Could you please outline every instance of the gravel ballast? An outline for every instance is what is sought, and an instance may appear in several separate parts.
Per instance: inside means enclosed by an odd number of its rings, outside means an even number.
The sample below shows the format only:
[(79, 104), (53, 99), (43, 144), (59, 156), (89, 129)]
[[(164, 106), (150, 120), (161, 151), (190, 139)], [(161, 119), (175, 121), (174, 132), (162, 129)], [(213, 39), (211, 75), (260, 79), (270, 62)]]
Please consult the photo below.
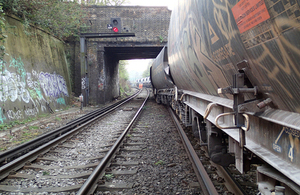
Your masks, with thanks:
[[(143, 145), (136, 147), (140, 149), (131, 151), (132, 147), (125, 145), (123, 150), (121, 150), (117, 156), (122, 156), (122, 158), (117, 158), (116, 161), (138, 162), (138, 164), (130, 166), (112, 165), (110, 168), (117, 171), (132, 170), (137, 170), (136, 174), (130, 175), (115, 175), (110, 178), (105, 179), (107, 183), (132, 183), (132, 189), (97, 191), (96, 194), (201, 194), (193, 169), (182, 144), (178, 133), (165, 106), (156, 104), (152, 98), (144, 108), (143, 112), (138, 122), (135, 124), (127, 137), (127, 144), (142, 143)], [(128, 122), (122, 122), (117, 119), (110, 119), (110, 121), (120, 121), (118, 122), (108, 122), (102, 126), (94, 126), (95, 130), (103, 129), (103, 132), (96, 136), (87, 139), (85, 134), (76, 139), (86, 139), (86, 143), (93, 148), (85, 151), (90, 152), (87, 157), (93, 157), (98, 156), (95, 146), (92, 146), (94, 142), (104, 142), (99, 145), (103, 150), (108, 143), (105, 137), (111, 138), (117, 135), (110, 130), (116, 129)], [(48, 186), (58, 186), (56, 185), (69, 186), (81, 184), (85, 181), (79, 178), (74, 180), (49, 178), (47, 179), (43, 178), (45, 173), (42, 171), (23, 170), (23, 173), (31, 174), (35, 175), (37, 181), (30, 183), (30, 181), (25, 182), (33, 187)], [(64, 168), (68, 166), (78, 166), (88, 163), (92, 163), (95, 161), (87, 161), (83, 160), (76, 163), (66, 161), (62, 162), (53, 162), (40, 161), (35, 163), (38, 165), (44, 165), (57, 167), (54, 169), (49, 169), (46, 174), (53, 175), (59, 174), (61, 175), (87, 173), (92, 171), (92, 169), (73, 170)], [(55, 153), (47, 154), (44, 157), (59, 158), (66, 158), (68, 155), (70, 159), (75, 158), (74, 154), (74, 150), (77, 152), (76, 159), (82, 155), (79, 144), (76, 149), (66, 149), (63, 153), (56, 152), (63, 148), (57, 148)], [(68, 120), (55, 121), (55, 126), (62, 126), (71, 118), (64, 117)], [(33, 194), (76, 194), (73, 192), (64, 192), (58, 193), (44, 192), (42, 193), (30, 193)], [(23, 181), (11, 179), (10, 182), (16, 182), (15, 185), (22, 187)], [(131, 110), (125, 109), (121, 109), (116, 112), (123, 112), (124, 116), (129, 114)], [(72, 112), (72, 119), (76, 118), (76, 114), (81, 117), (82, 112)], [(71, 145), (77, 142), (67, 141), (65, 145)], [(125, 106), (130, 109), (133, 106)], [(30, 186), (23, 186), (25, 189)]]
[[(107, 191), (103, 192), (98, 192), (97, 194), (162, 194), (201, 194), (200, 190), (198, 186), (197, 179), (183, 145), (179, 135), (165, 106), (156, 104), (154, 100), (150, 100), (146, 105), (144, 110), (138, 122), (133, 127), (127, 140), (127, 143), (131, 143), (140, 142), (144, 143), (141, 151), (129, 152), (121, 152), (120, 155), (127, 156), (125, 155), (137, 156), (137, 158), (132, 158), (128, 160), (138, 161), (140, 165), (133, 167), (138, 169), (137, 174), (133, 175), (117, 176), (109, 180), (109, 182), (115, 183), (124, 182), (133, 182), (133, 188), (125, 190), (112, 192)], [(124, 168), (119, 166), (112, 166), (111, 168), (116, 170)]]

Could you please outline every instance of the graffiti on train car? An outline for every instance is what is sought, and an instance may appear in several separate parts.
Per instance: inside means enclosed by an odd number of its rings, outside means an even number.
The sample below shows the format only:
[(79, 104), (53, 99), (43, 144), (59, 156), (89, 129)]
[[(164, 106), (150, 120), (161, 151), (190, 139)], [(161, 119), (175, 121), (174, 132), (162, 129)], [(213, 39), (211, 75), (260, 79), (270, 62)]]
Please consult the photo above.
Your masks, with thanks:
[[(298, 66), (299, 59), (295, 56), (299, 56), (300, 52), (299, 43), (298, 38), (300, 34), (299, 27), (299, 15), (296, 10), (294, 13), (292, 10), (299, 9), (299, 3), (289, 3), (279, 11), (278, 7), (281, 4), (269, 2), (267, 7), (270, 11), (271, 20), (274, 20), (276, 25), (271, 26), (267, 31), (267, 23), (265, 28), (261, 28), (267, 32), (268, 34), (270, 30), (273, 36), (278, 38), (267, 42), (260, 43), (260, 52), (256, 54), (255, 59), (259, 67), (268, 77), (270, 84), (278, 95), (281, 96), (281, 100), (286, 104), (280, 108), (284, 109), (288, 109), (295, 112), (300, 112), (300, 103), (298, 99), (300, 94), (299, 90), (300, 74), (299, 64)], [(263, 32), (255, 32), (252, 36), (260, 36)], [(274, 100), (276, 98), (274, 94)], [(250, 50), (254, 50), (250, 48)]]
[(297, 154), (300, 152), (300, 142), (299, 137), (300, 139), (300, 133), (298, 130), (287, 127), (283, 127), (277, 137), (274, 143), (273, 144), (273, 150), (279, 153), (282, 153), (283, 149), (279, 144), (279, 142), (285, 134), (288, 137), (289, 143), (287, 150), (288, 151), (287, 154), (291, 162), (294, 162), (295, 154), (295, 150)]
[[(300, 59), (298, 57), (300, 53), (298, 37), (300, 36), (299, 27), (300, 14), (298, 14), (299, 6), (299, 2), (286, 1), (284, 7), (281, 1), (276, 1), (266, 0), (264, 5), (259, 1), (253, 1), (255, 4), (249, 8), (243, 7), (248, 10), (255, 6), (255, 9), (249, 16), (254, 13), (261, 14), (258, 10), (265, 10), (264, 6), (266, 6), (269, 13), (268, 17), (263, 16), (264, 20), (252, 23), (256, 25), (241, 34), (239, 30), (231, 9), (239, 3), (247, 1), (225, 1), (213, 0), (211, 1), (201, 1), (197, 4), (191, 5), (191, 1), (183, 2), (176, 18), (172, 21), (180, 21), (173, 25), (169, 36), (171, 40), (169, 58), (175, 83), (178, 83), (178, 88), (187, 88), (187, 90), (216, 95), (216, 89), (226, 87), (232, 85), (232, 75), (237, 74), (237, 68), (236, 64), (244, 60), (249, 61), (249, 69), (248, 73), (252, 75), (252, 84), (258, 86), (261, 93), (265, 94), (270, 97), (279, 109), (300, 112), (300, 99), (298, 101), (300, 84), (300, 69), (297, 63)], [(250, 20), (255, 19), (250, 16)], [(176, 37), (180, 35), (180, 40)], [(202, 18), (197, 20), (194, 18)], [(181, 64), (185, 64), (184, 68)]]
[(216, 62), (218, 62), (228, 58), (231, 56), (235, 55), (235, 53), (233, 49), (229, 43), (227, 43), (227, 44), (222, 47), (221, 47), (217, 50), (213, 52), (212, 57), (213, 55), (213, 60)]
[[(214, 0), (211, 2), (213, 9), (212, 13), (208, 13), (207, 16), (209, 25), (214, 31), (218, 36), (220, 41), (214, 42), (211, 38), (211, 46), (209, 46), (210, 50), (211, 57), (214, 62), (219, 64), (223, 72), (226, 79), (231, 83), (232, 81), (232, 75), (237, 74), (237, 69), (236, 64), (243, 60), (248, 58), (246, 51), (240, 39), (240, 34), (236, 26), (234, 17), (231, 12), (232, 7), (234, 7), (238, 2), (237, 0), (229, 1), (220, 1)], [(209, 31), (212, 32), (212, 30)]]
[[(300, 73), (297, 67), (297, 63), (293, 60), (286, 49), (287, 48), (291, 49), (294, 52), (300, 53), (300, 49), (296, 47), (287, 39), (282, 36), (280, 40), (276, 41), (278, 49), (281, 51), (279, 55), (273, 54), (269, 47), (265, 44), (261, 45), (263, 51), (260, 56), (256, 59), (260, 68), (267, 74), (269, 79), (274, 83), (273, 86), (280, 86), (280, 89), (284, 92), (285, 96), (293, 101), (300, 96), (298, 90), (293, 91), (287, 88), (286, 83), (295, 84), (296, 86), (299, 81)], [(265, 66), (264, 61), (271, 58), (274, 64), (272, 67), (268, 66)], [(295, 111), (300, 112), (300, 107), (299, 103), (289, 108), (295, 108), (294, 112)], [(283, 80), (288, 77), (295, 78), (294, 82), (288, 82), (289, 79)], [(281, 59), (277, 59), (280, 55)], [(294, 88), (299, 88), (299, 86), (298, 86)]]
[(216, 31), (218, 30), (219, 37), (222, 36), (222, 40), (224, 41), (228, 41), (229, 44), (231, 44), (231, 41), (235, 39), (239, 34), (239, 32), (235, 29), (235, 25), (233, 25), (235, 20), (234, 19), (230, 13), (231, 8), (238, 2), (237, 0), (233, 1), (218, 1), (214, 0), (212, 1), (213, 5), (212, 4), (213, 8), (214, 6), (213, 13), (210, 14), (213, 16), (212, 21), (215, 22), (217, 29), (214, 30)]
[[(299, 174), (294, 174), (299, 170), (300, 154), (299, 111), (300, 99), (300, 68), (299, 64), (300, 58), (300, 1), (290, 0), (253, 0), (252, 5), (246, 0), (182, 0), (172, 14), (169, 33), (168, 49), (170, 71), (176, 86), (175, 91), (183, 95), (178, 99), (170, 92), (157, 90), (157, 102), (171, 105), (180, 117), (183, 125), (192, 127), (189, 132), (208, 145), (208, 149), (211, 159), (224, 166), (228, 166), (235, 161), (236, 168), (241, 172), (246, 172), (251, 169), (251, 164), (261, 160), (261, 164), (267, 164), (266, 168), (262, 166), (257, 169), (258, 177), (264, 178), (257, 181), (258, 185), (271, 185), (266, 188), (260, 188), (265, 194), (272, 193), (276, 184), (283, 186), (300, 186)], [(247, 20), (252, 26), (241, 34), (231, 9), (240, 2), (244, 3), (242, 8), (246, 13), (240, 21)], [(214, 96), (213, 91), (222, 84), (229, 88), (223, 90), (235, 94), (234, 101)], [(250, 129), (239, 126), (231, 117), (223, 118), (221, 127), (218, 123), (219, 117), (231, 115), (234, 110), (234, 115), (245, 114), (246, 121), (241, 121)], [(220, 143), (224, 144), (223, 148), (223, 152), (216, 152), (215, 147)], [(213, 105), (217, 105), (213, 113), (207, 115), (206, 111), (211, 110)], [(265, 6), (269, 15), (264, 19), (260, 14), (266, 12)], [(214, 131), (218, 131), (218, 139), (210, 133)], [(227, 129), (227, 127), (232, 128), (233, 124), (240, 130)], [(205, 123), (207, 127), (201, 128), (198, 124)], [(248, 93), (244, 93), (239, 88), (245, 88)], [(248, 28), (247, 24), (242, 23), (243, 28)], [(287, 193), (292, 190), (285, 188)], [(234, 159), (230, 153), (235, 153)], [(218, 154), (218, 161), (214, 159)], [(239, 89), (229, 90), (236, 87)], [(220, 105), (221, 101), (225, 105)], [(271, 172), (275, 174), (266, 174)]]
[[(171, 45), (169, 58), (172, 65), (172, 75), (179, 88), (184, 88), (189, 87), (188, 90), (211, 94), (218, 95), (216, 89), (222, 87), (228, 86), (229, 82), (228, 78), (232, 79), (231, 75), (226, 77), (220, 65), (220, 64), (214, 62), (210, 57), (211, 56), (209, 48), (211, 48), (210, 44), (206, 41), (211, 39), (213, 43), (218, 43), (220, 38), (205, 18), (202, 14), (202, 10), (208, 5), (199, 5), (206, 2), (202, 2), (198, 5), (188, 5), (193, 2), (188, 1), (179, 6), (185, 9), (180, 9), (178, 15), (180, 15), (179, 25), (180, 33), (175, 32), (179, 30), (176, 25), (170, 32), (171, 39), (175, 41)], [(176, 34), (180, 34), (182, 38), (177, 40)], [(184, 69), (180, 64), (185, 64)], [(199, 20), (194, 19), (199, 18), (199, 17), (203, 19)], [(178, 61), (175, 63), (172, 61)]]
[[(299, 6), (298, 2), (287, 1), (283, 7), (282, 1), (275, 1), (267, 0), (263, 2), (259, 1), (247, 1), (222, 1), (212, 0), (214, 10), (213, 19), (211, 19), (212, 14), (207, 13), (209, 19), (208, 24), (210, 43), (206, 48), (210, 48), (211, 56), (214, 62), (220, 64), (226, 78), (230, 81), (230, 76), (236, 72), (236, 64), (243, 59), (249, 61), (251, 65), (250, 70), (259, 82), (261, 92), (270, 94), (273, 101), (277, 103), (279, 108), (285, 110), (290, 110), (296, 112), (300, 112), (300, 101), (296, 98), (300, 96), (300, 91), (295, 89), (300, 89), (300, 70), (297, 64), (300, 51), (299, 46), (300, 44), (297, 38), (300, 34), (299, 29), (299, 23), (300, 15), (298, 14)], [(253, 22), (251, 28), (240, 34), (236, 20), (233, 16), (235, 11), (234, 8), (239, 5), (247, 14), (241, 18), (243, 23), (246, 19)], [(261, 20), (255, 22), (254, 18), (259, 16), (261, 14)], [(271, 90), (267, 90), (264, 86), (270, 86)], [(268, 10), (268, 14), (261, 10)], [(273, 19), (275, 24), (271, 24)]]

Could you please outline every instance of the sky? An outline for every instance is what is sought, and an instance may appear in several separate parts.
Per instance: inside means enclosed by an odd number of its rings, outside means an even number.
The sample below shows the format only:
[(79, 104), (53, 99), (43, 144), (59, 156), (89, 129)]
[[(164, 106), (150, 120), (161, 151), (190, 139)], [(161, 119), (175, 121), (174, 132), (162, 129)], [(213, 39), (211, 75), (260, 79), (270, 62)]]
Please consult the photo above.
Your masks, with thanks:
[(141, 59), (143, 60), (138, 59), (136, 60), (127, 60), (128, 64), (126, 67), (127, 70), (129, 74), (129, 80), (132, 82), (136, 81), (138, 79), (142, 78), (143, 71), (144, 72), (147, 68), (149, 63), (152, 63), (152, 59)]
[(176, 1), (177, 0), (126, 0), (130, 3), (123, 4), (126, 5), (131, 5), (148, 6), (166, 6), (170, 9), (172, 9), (173, 6)]
[[(126, 66), (127, 72), (128, 70), (129, 76), (131, 81), (142, 78), (141, 76), (143, 72), (147, 69), (148, 64), (153, 60), (149, 59), (145, 59), (143, 60), (128, 60), (128, 65)], [(134, 6), (138, 5), (139, 6), (167, 6), (171, 11), (174, 5), (177, 1), (175, 0), (126, 0), (129, 2), (125, 4), (122, 5), (130, 5)]]

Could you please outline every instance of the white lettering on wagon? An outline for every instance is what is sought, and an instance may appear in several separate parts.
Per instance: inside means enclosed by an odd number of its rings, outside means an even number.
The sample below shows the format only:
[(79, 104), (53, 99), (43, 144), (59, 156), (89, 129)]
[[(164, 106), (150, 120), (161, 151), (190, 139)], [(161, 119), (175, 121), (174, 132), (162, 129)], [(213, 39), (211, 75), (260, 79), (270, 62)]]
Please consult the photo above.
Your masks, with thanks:
[(299, 143), (300, 143), (299, 139), (300, 135), (300, 131), (287, 127), (283, 127), (272, 146), (273, 150), (277, 152), (282, 153), (282, 148), (278, 143), (281, 138), (283, 134), (283, 133), (287, 134), (289, 139), (290, 145), (289, 143), (287, 155), (291, 162), (293, 162), (295, 157), (295, 150), (296, 150), (298, 154), (300, 152)]

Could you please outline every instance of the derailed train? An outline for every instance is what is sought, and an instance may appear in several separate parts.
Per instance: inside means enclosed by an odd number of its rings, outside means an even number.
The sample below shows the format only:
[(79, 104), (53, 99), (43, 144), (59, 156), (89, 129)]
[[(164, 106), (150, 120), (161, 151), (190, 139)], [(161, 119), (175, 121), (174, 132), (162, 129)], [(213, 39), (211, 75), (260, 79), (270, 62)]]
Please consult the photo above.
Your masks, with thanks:
[(215, 162), (224, 166), (234, 163), (240, 172), (247, 171), (252, 163), (262, 162), (263, 166), (259, 166), (257, 170), (259, 191), (263, 194), (271, 194), (277, 186), (284, 186), (286, 194), (300, 194), (300, 45), (300, 0), (181, 0), (172, 12), (169, 30), (168, 44), (157, 57), (150, 70), (150, 76), (157, 102), (171, 105), (175, 109), (183, 123), (187, 126), (191, 126), (194, 134), (199, 137), (202, 145), (207, 145), (210, 157)]

